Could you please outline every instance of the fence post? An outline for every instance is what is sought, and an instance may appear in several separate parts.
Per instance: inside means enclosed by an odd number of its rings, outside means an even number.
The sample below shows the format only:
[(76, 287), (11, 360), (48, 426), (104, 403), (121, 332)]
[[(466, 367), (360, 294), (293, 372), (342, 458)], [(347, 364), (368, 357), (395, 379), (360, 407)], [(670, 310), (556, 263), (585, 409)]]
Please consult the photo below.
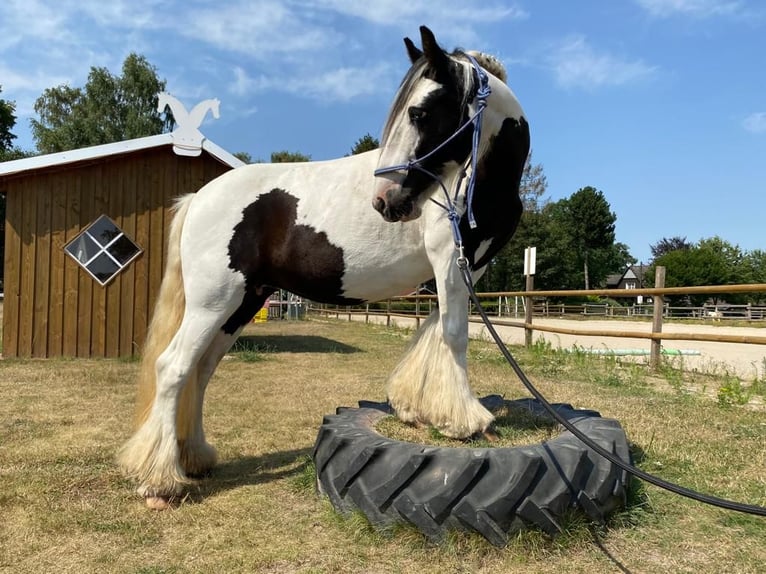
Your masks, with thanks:
[(415, 314), (417, 318), (418, 316), (417, 324), (419, 328), (420, 302), (420, 297), (419, 286), (416, 291), (415, 300)]
[[(525, 296), (525, 325), (531, 325), (533, 316), (532, 302), (533, 300), (531, 294), (534, 288), (534, 275), (528, 274), (526, 277), (526, 282), (525, 291), (530, 294)], [(533, 329), (529, 326), (525, 326), (525, 346), (528, 348), (532, 346), (533, 338)]]
[(388, 299), (386, 305), (386, 326), (389, 327), (391, 326), (391, 301), (392, 300)]
[[(655, 295), (653, 301), (653, 311), (652, 334), (658, 334), (662, 332), (662, 320), (664, 308), (664, 295)], [(659, 369), (661, 356), (661, 348), (662, 346), (661, 339), (651, 339), (650, 363), (651, 369), (655, 371)], [(655, 288), (665, 288), (665, 272), (666, 270), (664, 266), (657, 266), (655, 274)]]

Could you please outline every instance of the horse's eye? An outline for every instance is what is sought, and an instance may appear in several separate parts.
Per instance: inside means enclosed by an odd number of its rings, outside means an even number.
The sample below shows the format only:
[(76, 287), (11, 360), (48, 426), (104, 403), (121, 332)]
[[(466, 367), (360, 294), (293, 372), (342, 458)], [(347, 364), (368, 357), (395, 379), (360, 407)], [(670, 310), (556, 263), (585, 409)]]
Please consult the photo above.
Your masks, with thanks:
[(422, 122), (425, 118), (427, 114), (425, 110), (421, 108), (412, 106), (408, 110), (410, 121), (416, 124)]

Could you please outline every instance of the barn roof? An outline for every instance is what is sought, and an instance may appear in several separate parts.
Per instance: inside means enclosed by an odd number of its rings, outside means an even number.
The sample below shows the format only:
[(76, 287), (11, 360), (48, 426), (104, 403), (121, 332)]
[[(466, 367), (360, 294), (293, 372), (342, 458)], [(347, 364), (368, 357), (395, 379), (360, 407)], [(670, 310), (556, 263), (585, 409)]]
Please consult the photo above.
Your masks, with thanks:
[(0, 177), (4, 176), (102, 158), (155, 148), (172, 144), (175, 152), (180, 155), (199, 155), (203, 149), (223, 163), (235, 168), (246, 164), (208, 139), (203, 138), (198, 147), (183, 146), (174, 136), (176, 132), (173, 132), (107, 144), (14, 160), (0, 163)]

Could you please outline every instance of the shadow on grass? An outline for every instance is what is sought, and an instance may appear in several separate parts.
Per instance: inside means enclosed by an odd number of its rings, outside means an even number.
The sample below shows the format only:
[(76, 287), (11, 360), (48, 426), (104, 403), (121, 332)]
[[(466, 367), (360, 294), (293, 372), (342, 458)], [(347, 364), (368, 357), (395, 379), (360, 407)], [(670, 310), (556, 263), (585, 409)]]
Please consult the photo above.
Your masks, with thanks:
[(232, 353), (247, 351), (262, 353), (283, 353), (287, 352), (300, 353), (335, 353), (348, 354), (362, 352), (361, 349), (335, 340), (313, 335), (272, 335), (266, 336), (249, 335), (239, 337), (231, 350)]
[(222, 492), (250, 485), (256, 485), (301, 475), (311, 463), (311, 448), (304, 448), (267, 454), (262, 456), (241, 457), (219, 463), (211, 472), (200, 478), (195, 488), (191, 489), (187, 497), (187, 501), (199, 503)]

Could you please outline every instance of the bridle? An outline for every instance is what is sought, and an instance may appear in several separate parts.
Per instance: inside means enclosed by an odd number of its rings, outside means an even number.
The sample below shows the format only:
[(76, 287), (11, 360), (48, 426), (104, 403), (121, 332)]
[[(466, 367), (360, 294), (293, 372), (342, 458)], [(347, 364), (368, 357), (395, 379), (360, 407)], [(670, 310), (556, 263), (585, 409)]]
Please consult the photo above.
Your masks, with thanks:
[(444, 193), (444, 199), (443, 203), (431, 197), (430, 201), (444, 209), (451, 224), (455, 245), (461, 260), (466, 261), (464, 254), (462, 239), (459, 229), (459, 223), (461, 215), (457, 212), (456, 205), (463, 181), (467, 175), (465, 167), (461, 170), (452, 198), (441, 176), (425, 168), (423, 163), (438, 152), (464, 132), (469, 126), (473, 125), (472, 147), (469, 159), (471, 171), (466, 190), (466, 211), (469, 227), (474, 230), (477, 226), (472, 207), (477, 169), (479, 144), (481, 139), (483, 113), (487, 105), (487, 99), (491, 92), (489, 85), (489, 77), (487, 73), (470, 54), (464, 54), (468, 59), (478, 78), (478, 87), (474, 100), (477, 111), (450, 136), (431, 151), (419, 158), (414, 158), (405, 163), (376, 169), (373, 174), (377, 176), (393, 172), (416, 170), (428, 176), (438, 184)]

